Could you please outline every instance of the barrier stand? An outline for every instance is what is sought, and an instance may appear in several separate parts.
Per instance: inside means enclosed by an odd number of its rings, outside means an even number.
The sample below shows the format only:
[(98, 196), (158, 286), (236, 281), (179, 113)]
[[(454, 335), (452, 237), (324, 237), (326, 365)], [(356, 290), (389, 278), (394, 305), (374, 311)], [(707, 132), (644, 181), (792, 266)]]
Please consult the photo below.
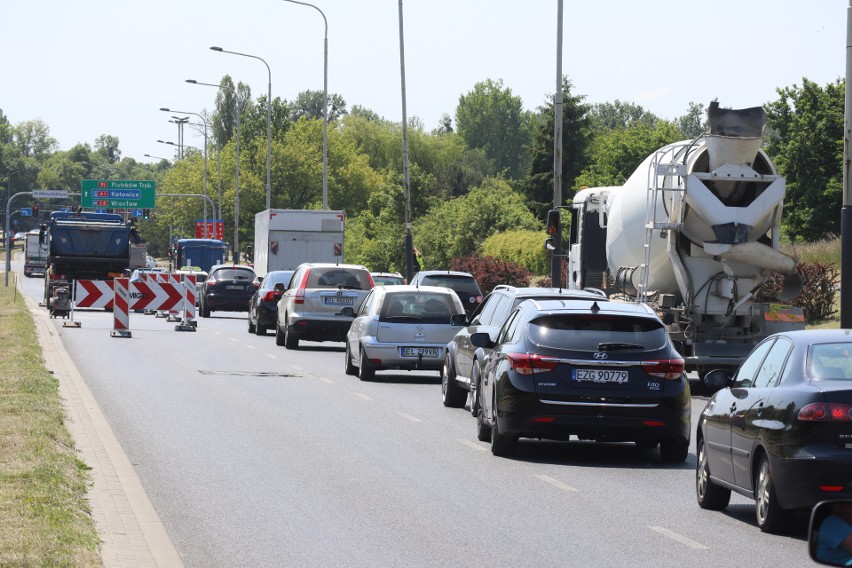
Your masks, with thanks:
[[(179, 289), (182, 285), (179, 275), (166, 273), (162, 273), (161, 278), (164, 282), (172, 284)], [(168, 310), (168, 315), (167, 322), (178, 322), (182, 321), (181, 315), (181, 311), (178, 306), (176, 306)], [(185, 301), (185, 291), (184, 293), (184, 303)]]
[(70, 293), (72, 294), (70, 302), (69, 319), (68, 321), (64, 321), (62, 327), (69, 328), (81, 328), (81, 322), (74, 321), (74, 313), (76, 302), (76, 295), (77, 281), (75, 281), (71, 287)]
[(197, 322), (194, 321), (195, 305), (195, 298), (196, 292), (194, 275), (183, 275), (183, 286), (184, 292), (183, 307), (182, 311), (183, 315), (183, 319), (179, 325), (175, 326), (175, 331), (196, 331)]
[(114, 327), (110, 335), (113, 337), (124, 337), (128, 338), (133, 337), (129, 328), (129, 303), (130, 299), (129, 288), (129, 279), (125, 278), (116, 278), (114, 281), (114, 300), (113, 305)]

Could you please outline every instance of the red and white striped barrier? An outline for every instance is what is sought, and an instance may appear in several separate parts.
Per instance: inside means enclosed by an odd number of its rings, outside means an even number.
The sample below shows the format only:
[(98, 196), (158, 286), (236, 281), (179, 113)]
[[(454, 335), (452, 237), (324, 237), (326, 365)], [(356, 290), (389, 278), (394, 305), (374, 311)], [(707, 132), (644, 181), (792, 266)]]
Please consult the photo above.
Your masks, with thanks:
[(197, 292), (195, 275), (183, 275), (184, 293), (184, 302), (183, 311), (184, 317), (182, 323), (188, 325), (195, 327), (197, 323), (195, 319), (196, 291)]
[(113, 285), (113, 281), (77, 280), (75, 284), (74, 299), (75, 297), (75, 307), (80, 308), (98, 308), (109, 309), (113, 307), (113, 300), (114, 294)]
[(131, 300), (129, 285), (129, 279), (125, 278), (116, 278), (114, 281), (114, 293), (113, 312), (114, 326), (111, 332), (111, 337), (126, 337), (128, 338), (132, 336), (129, 326), (129, 308)]

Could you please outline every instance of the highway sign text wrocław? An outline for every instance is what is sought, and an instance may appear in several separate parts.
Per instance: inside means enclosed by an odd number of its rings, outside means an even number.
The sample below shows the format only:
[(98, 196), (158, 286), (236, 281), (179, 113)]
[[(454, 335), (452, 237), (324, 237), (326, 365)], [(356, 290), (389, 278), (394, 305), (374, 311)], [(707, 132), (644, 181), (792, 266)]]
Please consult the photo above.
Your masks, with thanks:
[(156, 182), (149, 180), (81, 180), (81, 205), (86, 208), (154, 208), (156, 200)]

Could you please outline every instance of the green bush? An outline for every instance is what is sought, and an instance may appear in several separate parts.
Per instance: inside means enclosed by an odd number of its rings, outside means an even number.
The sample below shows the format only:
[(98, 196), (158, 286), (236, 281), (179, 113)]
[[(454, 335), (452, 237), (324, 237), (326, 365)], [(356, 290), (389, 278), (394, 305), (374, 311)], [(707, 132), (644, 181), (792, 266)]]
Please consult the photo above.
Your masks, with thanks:
[(475, 256), (452, 259), (452, 270), (468, 272), (477, 280), (483, 295), (487, 295), (496, 285), (503, 284), (524, 287), (529, 285), (531, 274), (522, 267), (514, 263), (491, 257)]
[(544, 247), (544, 241), (547, 235), (542, 231), (517, 230), (498, 233), (487, 238), (482, 245), (482, 255), (496, 258), (519, 265), (534, 275), (547, 275), (550, 270), (550, 264), (549, 255)]
[[(802, 292), (789, 303), (795, 306), (803, 308), (806, 320), (809, 323), (826, 319), (834, 313), (835, 299), (840, 281), (840, 275), (839, 271), (834, 263), (823, 264), (818, 262), (808, 264), (800, 263), (796, 266), (802, 278)], [(782, 289), (785, 276), (773, 272), (757, 293), (757, 298), (761, 301), (770, 301), (775, 299)]]

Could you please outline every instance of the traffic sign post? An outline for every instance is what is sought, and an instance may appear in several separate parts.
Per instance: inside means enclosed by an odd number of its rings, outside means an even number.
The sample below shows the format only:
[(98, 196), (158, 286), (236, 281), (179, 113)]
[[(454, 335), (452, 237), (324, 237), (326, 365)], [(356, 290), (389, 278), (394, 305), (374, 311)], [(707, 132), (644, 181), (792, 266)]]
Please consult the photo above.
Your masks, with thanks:
[(85, 208), (154, 208), (156, 201), (156, 182), (148, 180), (81, 180), (81, 205)]

